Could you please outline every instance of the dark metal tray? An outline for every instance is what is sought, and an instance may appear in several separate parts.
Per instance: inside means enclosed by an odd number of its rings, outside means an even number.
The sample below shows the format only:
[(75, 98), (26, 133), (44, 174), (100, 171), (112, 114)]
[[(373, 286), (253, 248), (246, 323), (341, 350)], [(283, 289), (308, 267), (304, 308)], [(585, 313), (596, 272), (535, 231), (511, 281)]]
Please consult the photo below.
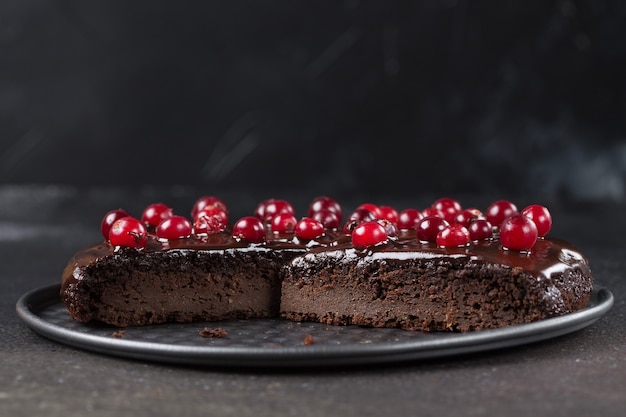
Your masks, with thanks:
[[(297, 323), (280, 319), (233, 320), (207, 323), (166, 324), (126, 328), (121, 333), (119, 328), (98, 324), (86, 324), (77, 322), (68, 315), (59, 297), (60, 284), (29, 291), (19, 299), (16, 308), (19, 315), (34, 331), (50, 339), (70, 346), (104, 354), (136, 359), (182, 364), (211, 365), (244, 367), (253, 366), (276, 367), (311, 366), (331, 366), (381, 363), (451, 356), (516, 346), (556, 337), (579, 330), (592, 324), (610, 309), (613, 303), (613, 295), (605, 288), (595, 288), (589, 306), (580, 311), (563, 316), (528, 324), (470, 333), (436, 333), (414, 332), (392, 329), (375, 329), (356, 326), (329, 326), (317, 323)], [(221, 337), (201, 337), (200, 332), (206, 327), (223, 329), (226, 334)]]

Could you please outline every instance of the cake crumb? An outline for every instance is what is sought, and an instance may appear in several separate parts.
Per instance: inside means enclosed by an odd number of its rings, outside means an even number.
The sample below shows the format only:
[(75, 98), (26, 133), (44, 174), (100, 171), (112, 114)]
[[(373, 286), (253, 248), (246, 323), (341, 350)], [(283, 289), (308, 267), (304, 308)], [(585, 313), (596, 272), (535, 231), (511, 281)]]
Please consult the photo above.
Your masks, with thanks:
[(117, 331), (111, 334), (113, 335), (110, 335), (114, 338), (120, 338), (124, 337), (125, 333), (125, 330), (123, 329), (121, 329)]
[(314, 341), (314, 337), (310, 334), (307, 334), (304, 339), (304, 340), (303, 344), (309, 346), (307, 345), (311, 345), (315, 343)]
[(201, 337), (210, 338), (221, 338), (225, 337), (229, 334), (228, 333), (225, 329), (221, 328), (217, 328), (205, 327), (204, 329), (200, 330), (199, 334)]

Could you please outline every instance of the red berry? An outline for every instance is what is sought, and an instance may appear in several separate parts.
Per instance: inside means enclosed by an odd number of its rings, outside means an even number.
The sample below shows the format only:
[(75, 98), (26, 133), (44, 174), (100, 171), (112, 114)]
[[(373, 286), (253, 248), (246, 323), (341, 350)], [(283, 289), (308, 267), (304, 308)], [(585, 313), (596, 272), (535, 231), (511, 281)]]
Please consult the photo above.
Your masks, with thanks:
[(534, 222), (529, 218), (520, 214), (514, 214), (503, 221), (500, 227), (500, 239), (504, 248), (507, 249), (522, 251), (530, 250), (537, 240), (538, 236), (537, 228)]
[(146, 226), (151, 227), (156, 227), (164, 220), (173, 215), (173, 210), (168, 206), (162, 203), (154, 203), (146, 207), (141, 216), (141, 220)]
[(255, 216), (264, 222), (267, 223), (271, 222), (272, 218), (278, 214), (284, 213), (291, 214), (295, 214), (294, 210), (291, 204), (285, 200), (275, 199), (274, 198), (265, 200), (258, 205), (255, 211)]
[(207, 206), (198, 212), (194, 220), (193, 230), (196, 235), (209, 234), (217, 233), (225, 230), (228, 224), (228, 217), (227, 213), (217, 206)]
[(180, 239), (190, 237), (192, 230), (192, 226), (189, 220), (182, 216), (174, 215), (164, 220), (156, 227), (156, 236), (163, 239)]
[(492, 238), (493, 234), (493, 226), (487, 220), (479, 218), (474, 220), (470, 222), (468, 228), (470, 235), (471, 240), (476, 241), (482, 240), (486, 240)]
[(374, 213), (375, 217), (378, 218), (382, 218), (382, 214), (379, 207), (377, 205), (370, 203), (364, 203), (357, 207), (357, 210), (362, 209), (368, 210)]
[(308, 215), (312, 218), (314, 213), (322, 211), (328, 211), (335, 212), (339, 218), (339, 222), (341, 221), (342, 213), (342, 209), (339, 203), (334, 199), (330, 197), (325, 196), (317, 197), (310, 203), (308, 211)]
[(530, 205), (522, 210), (521, 214), (529, 218), (534, 222), (537, 227), (539, 237), (545, 237), (551, 229), (552, 225), (552, 217), (549, 211), (546, 207), (539, 205)]
[(460, 247), (468, 245), (470, 241), (470, 234), (467, 228), (460, 224), (456, 223), (450, 225), (442, 230), (437, 234), (436, 241), (438, 246), (443, 247)]
[(273, 217), (271, 221), (271, 230), (276, 233), (293, 233), (297, 224), (297, 220), (293, 214), (284, 213), (280, 213)]
[(118, 219), (114, 222), (109, 233), (109, 240), (112, 245), (139, 248), (143, 248), (147, 245), (148, 235), (146, 228), (138, 219), (129, 216)]
[(320, 222), (312, 218), (308, 217), (304, 217), (296, 224), (295, 231), (296, 237), (303, 240), (312, 240), (318, 238), (324, 234), (324, 225)]
[(416, 235), (418, 240), (424, 242), (436, 242), (438, 233), (450, 225), (445, 219), (437, 216), (428, 216), (421, 219), (418, 223), (416, 230)]
[(108, 212), (103, 218), (101, 222), (101, 232), (103, 237), (107, 240), (109, 239), (109, 233), (112, 226), (115, 221), (121, 218), (125, 217), (129, 217), (131, 215), (123, 209), (116, 209)]
[(228, 213), (227, 207), (225, 203), (220, 199), (214, 196), (203, 196), (198, 199), (194, 204), (192, 208), (191, 214), (191, 218), (195, 219), (199, 211), (205, 208), (213, 207), (217, 207), (221, 208), (224, 212)]
[(475, 220), (480, 218), (484, 218), (483, 213), (479, 210), (475, 208), (469, 208), (461, 211), (455, 217), (455, 223), (458, 223), (466, 227), (468, 227), (470, 223)]
[(357, 208), (350, 216), (343, 229), (343, 233), (347, 234), (351, 234), (356, 227), (360, 224), (367, 221), (374, 221), (377, 219), (376, 215), (372, 211), (365, 208)]
[(492, 203), (487, 209), (485, 213), (487, 219), (493, 226), (499, 227), (506, 218), (518, 213), (517, 207), (511, 202), (507, 200), (499, 200)]
[(387, 242), (388, 237), (384, 227), (376, 221), (368, 221), (360, 224), (352, 231), (352, 242), (355, 247), (360, 248), (364, 248), (381, 244)]
[(199, 216), (208, 217), (216, 217), (218, 221), (224, 225), (225, 228), (228, 224), (228, 212), (218, 205), (208, 205), (196, 213), (196, 215), (194, 218), (194, 222)]
[(328, 210), (321, 210), (312, 213), (309, 217), (316, 220), (321, 223), (325, 228), (332, 229), (336, 229), (340, 227), (341, 218), (340, 214), (336, 212)]
[(445, 197), (437, 200), (432, 204), (432, 208), (434, 208), (442, 212), (444, 219), (450, 223), (454, 221), (455, 215), (463, 209), (460, 203), (452, 198)]
[(240, 219), (233, 225), (232, 236), (237, 239), (245, 240), (254, 243), (260, 243), (265, 241), (266, 232), (264, 225), (261, 220), (254, 216), (245, 216)]
[(444, 218), (444, 215), (442, 211), (434, 208), (432, 207), (428, 207), (421, 211), (422, 217), (422, 218), (432, 216), (441, 217), (439, 218)]
[(399, 213), (397, 224), (398, 228), (402, 230), (407, 230), (416, 229), (419, 220), (423, 217), (421, 212), (414, 208), (408, 208)]
[(396, 209), (390, 206), (379, 206), (380, 217), (378, 218), (389, 220), (392, 224), (397, 224), (398, 220), (399, 214)]

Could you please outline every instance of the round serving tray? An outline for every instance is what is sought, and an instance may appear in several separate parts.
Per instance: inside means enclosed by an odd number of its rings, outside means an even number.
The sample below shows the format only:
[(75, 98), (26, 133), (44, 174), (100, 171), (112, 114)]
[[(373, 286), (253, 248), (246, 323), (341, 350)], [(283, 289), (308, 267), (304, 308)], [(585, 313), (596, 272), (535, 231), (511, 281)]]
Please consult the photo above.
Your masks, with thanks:
[[(136, 359), (182, 364), (252, 367), (332, 366), (381, 363), (444, 357), (516, 346), (557, 337), (589, 326), (609, 310), (613, 303), (613, 295), (606, 288), (594, 289), (589, 305), (581, 311), (537, 322), (498, 329), (467, 333), (430, 333), (405, 331), (397, 329), (377, 329), (354, 326), (330, 326), (317, 323), (297, 323), (280, 319), (231, 320), (216, 322), (173, 323), (121, 329), (108, 325), (79, 323), (69, 316), (59, 297), (60, 284), (29, 291), (19, 299), (16, 308), (21, 319), (36, 332), (52, 340), (74, 347), (104, 354)], [(200, 336), (204, 329), (209, 337)]]

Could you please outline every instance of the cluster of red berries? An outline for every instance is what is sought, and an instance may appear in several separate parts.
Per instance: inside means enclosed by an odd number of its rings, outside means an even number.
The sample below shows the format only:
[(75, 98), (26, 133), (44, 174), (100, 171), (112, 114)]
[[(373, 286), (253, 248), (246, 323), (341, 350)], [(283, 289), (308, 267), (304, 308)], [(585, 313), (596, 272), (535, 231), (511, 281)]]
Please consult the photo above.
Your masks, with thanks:
[(515, 204), (506, 200), (500, 200), (491, 204), (484, 213), (476, 208), (463, 208), (459, 202), (450, 198), (442, 198), (437, 200), (429, 207), (423, 210), (409, 208), (399, 213), (389, 206), (377, 206), (367, 203), (357, 208), (344, 228), (344, 233), (351, 233), (354, 245), (358, 247), (367, 247), (382, 244), (396, 237), (396, 229), (405, 230), (415, 230), (418, 241), (435, 243), (441, 247), (465, 247), (473, 241), (491, 240), (497, 232), (504, 249), (521, 251), (529, 251), (537, 240), (548, 233), (552, 225), (552, 218), (547, 208), (540, 205), (530, 205), (519, 212)]
[[(463, 208), (459, 202), (450, 198), (437, 199), (429, 208), (421, 210), (409, 208), (399, 212), (390, 206), (365, 203), (356, 208), (341, 228), (343, 212), (338, 202), (330, 197), (322, 196), (314, 199), (308, 207), (308, 216), (297, 220), (293, 206), (288, 201), (279, 199), (268, 199), (260, 203), (252, 215), (240, 218), (232, 227), (232, 238), (253, 243), (264, 242), (269, 231), (276, 235), (293, 234), (301, 243), (322, 237), (326, 230), (340, 231), (350, 236), (355, 247), (364, 248), (380, 245), (397, 238), (399, 231), (414, 230), (418, 241), (435, 243), (442, 247), (464, 247), (472, 242), (492, 239), (497, 232), (504, 248), (521, 251), (530, 250), (537, 240), (548, 233), (553, 223), (548, 209), (539, 205), (531, 205), (518, 212), (517, 207), (509, 201), (499, 200), (490, 205), (484, 213), (476, 208)], [(122, 209), (110, 211), (102, 220), (101, 229), (103, 236), (114, 245), (142, 248), (146, 246), (149, 233), (154, 233), (158, 239), (182, 239), (194, 236), (199, 237), (225, 231), (228, 225), (228, 211), (224, 202), (217, 197), (205, 196), (197, 200), (191, 211), (192, 222), (183, 216), (176, 215), (170, 207), (162, 203), (154, 203), (145, 208), (140, 219), (136, 219)]]
[(104, 238), (110, 241), (112, 245), (140, 248), (146, 247), (149, 233), (153, 233), (157, 238), (166, 240), (187, 238), (193, 235), (200, 236), (225, 230), (228, 224), (228, 211), (223, 201), (216, 197), (206, 196), (197, 200), (192, 209), (191, 215), (193, 223), (183, 216), (176, 215), (171, 207), (163, 203), (153, 203), (146, 207), (142, 213), (140, 219), (133, 217), (123, 209), (112, 210), (105, 215), (101, 223), (101, 231)]

